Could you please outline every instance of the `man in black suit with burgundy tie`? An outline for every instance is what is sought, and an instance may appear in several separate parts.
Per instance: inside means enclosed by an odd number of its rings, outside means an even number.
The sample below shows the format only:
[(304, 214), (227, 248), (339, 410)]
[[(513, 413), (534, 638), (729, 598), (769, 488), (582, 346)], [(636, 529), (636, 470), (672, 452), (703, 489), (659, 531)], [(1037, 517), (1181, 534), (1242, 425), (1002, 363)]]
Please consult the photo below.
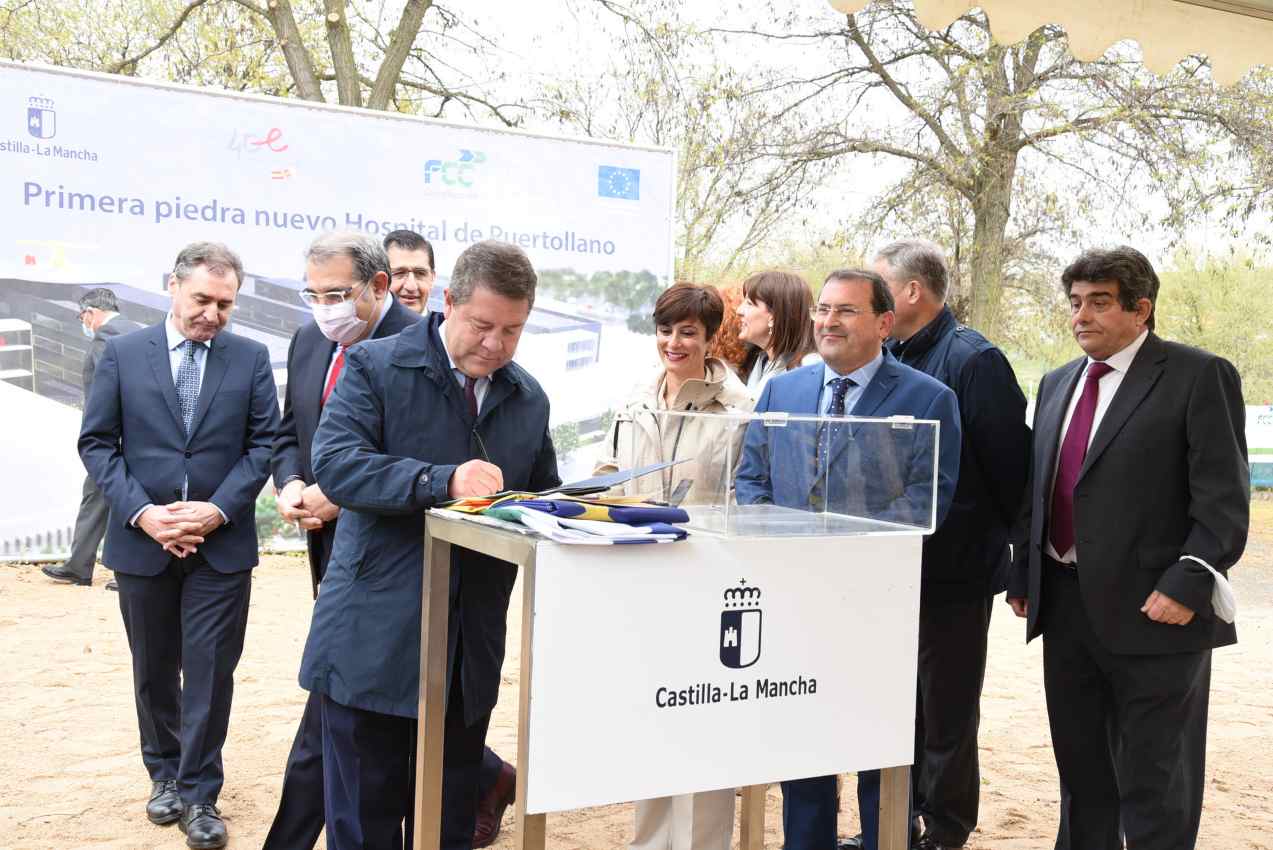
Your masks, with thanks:
[[(273, 447), (272, 470), (281, 515), (306, 529), (308, 557), (315, 596), (329, 559), (339, 511), (322, 493), (311, 468), (311, 445), (323, 407), (335, 387), (343, 367), (346, 348), (364, 340), (391, 337), (421, 318), (390, 294), (390, 266), (385, 251), (376, 240), (359, 233), (333, 233), (318, 238), (308, 249), (305, 287), (300, 295), (314, 313), (314, 321), (304, 324), (293, 337), (289, 349), (283, 420)], [(267, 850), (310, 850), (324, 826), (323, 775), (320, 719), (317, 696), (310, 694), (286, 766), (279, 808), (263, 846)]]
[(1125, 845), (1130, 850), (1188, 850), (1195, 847), (1202, 805), (1211, 650), (1236, 642), (1235, 628), (1211, 604), (1216, 585), (1242, 554), (1247, 535), (1249, 482), (1240, 378), (1231, 363), (1204, 351), (1165, 341), (1153, 332), (1159, 281), (1149, 261), (1131, 247), (1087, 251), (1066, 269), (1061, 279), (1070, 302), (1072, 332), (1086, 355), (1046, 375), (1040, 384), (1035, 413), (1031, 482), (1007, 597), (1016, 614), (1027, 619), (1027, 640), (1043, 634), (1044, 678), (1054, 751), (1062, 784), (1057, 850), (1118, 850)]

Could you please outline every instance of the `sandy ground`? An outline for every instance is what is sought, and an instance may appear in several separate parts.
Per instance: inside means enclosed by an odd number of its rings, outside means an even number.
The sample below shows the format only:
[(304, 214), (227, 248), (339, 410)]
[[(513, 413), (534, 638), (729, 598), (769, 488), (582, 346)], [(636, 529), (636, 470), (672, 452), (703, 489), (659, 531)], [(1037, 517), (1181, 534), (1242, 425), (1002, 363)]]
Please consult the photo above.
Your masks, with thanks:
[[(55, 585), (30, 566), (3, 567), (0, 577), (0, 848), (181, 848), (185, 839), (175, 827), (156, 827), (146, 822), (143, 806), (150, 786), (139, 756), (129, 661), (116, 595), (102, 589), (108, 575), (100, 570), (92, 588)], [(1233, 577), (1240, 602), (1238, 645), (1215, 654), (1206, 799), (1199, 848), (1273, 850), (1273, 782), (1266, 764), (1273, 718), (1273, 502), (1259, 502), (1247, 556)], [(233, 717), (224, 753), (226, 781), (220, 802), (235, 848), (259, 848), (275, 810), (286, 757), (305, 699), (294, 680), (311, 612), (307, 572), (300, 557), (268, 557), (255, 574), (246, 649), (238, 671)], [(1057, 819), (1057, 786), (1043, 699), (1039, 643), (1024, 646), (1020, 622), (1000, 605), (993, 620), (981, 739), (983, 789), (980, 825), (967, 846), (979, 850), (1021, 850), (1050, 847)], [(622, 847), (631, 833), (631, 806), (619, 805), (549, 816), (548, 847), (586, 850)], [(518, 650), (510, 644), (501, 697), (489, 737), (493, 748), (506, 755), (515, 753)], [(767, 806), (767, 847), (780, 847), (780, 794), (772, 787)], [(840, 826), (843, 835), (857, 831), (851, 776), (847, 777)], [(510, 808), (497, 848), (513, 848)], [(604, 762), (605, 742), (598, 742), (598, 770), (619, 768)]]

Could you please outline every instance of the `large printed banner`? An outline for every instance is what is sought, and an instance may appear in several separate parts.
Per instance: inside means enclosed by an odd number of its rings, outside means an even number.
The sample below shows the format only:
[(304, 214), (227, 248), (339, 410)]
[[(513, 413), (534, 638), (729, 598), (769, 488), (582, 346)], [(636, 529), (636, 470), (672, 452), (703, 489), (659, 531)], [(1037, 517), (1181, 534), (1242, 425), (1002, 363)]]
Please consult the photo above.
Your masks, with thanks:
[[(11, 457), (75, 426), (79, 416), (81, 369), (88, 342), (81, 334), (75, 301), (88, 287), (107, 286), (116, 291), (124, 315), (150, 325), (167, 310), (166, 278), (179, 247), (193, 240), (222, 240), (241, 254), (247, 274), (231, 329), (268, 345), (282, 386), (288, 339), (308, 314), (298, 298), (304, 247), (319, 233), (355, 228), (377, 237), (399, 227), (416, 231), (434, 243), (439, 277), (435, 305), (457, 255), (472, 242), (496, 238), (523, 246), (539, 271), (557, 280), (628, 279), (665, 284), (672, 270), (673, 152), (446, 124), (409, 117), (146, 83), (0, 62), (0, 380), (61, 404), (64, 423), (52, 426), (48, 407), (7, 404), (0, 418), (0, 557), (66, 544), (79, 496), (79, 481), (46, 482), (45, 490), (65, 493), (33, 506), (11, 474)], [(541, 297), (517, 359), (540, 378), (554, 400), (554, 425), (595, 422), (634, 382), (611, 371), (654, 348), (649, 339), (629, 332), (621, 309), (549, 289)], [(73, 475), (79, 474), (74, 445), (65, 445)], [(61, 466), (49, 475), (68, 478)]]

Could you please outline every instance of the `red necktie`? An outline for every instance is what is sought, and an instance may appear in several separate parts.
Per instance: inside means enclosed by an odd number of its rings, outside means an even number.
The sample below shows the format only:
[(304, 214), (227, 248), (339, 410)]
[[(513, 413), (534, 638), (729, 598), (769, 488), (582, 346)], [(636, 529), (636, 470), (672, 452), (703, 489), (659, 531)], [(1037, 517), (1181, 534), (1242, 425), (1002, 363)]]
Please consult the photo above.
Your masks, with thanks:
[(339, 344), (337, 353), (331, 367), (329, 375), (322, 396), (321, 405), (325, 405), (336, 384), (343, 367), (345, 356), (346, 346)]
[(1075, 537), (1073, 499), (1074, 490), (1085, 459), (1099, 397), (1099, 379), (1114, 369), (1104, 362), (1093, 362), (1088, 369), (1084, 387), (1071, 419), (1061, 447), (1052, 498), (1049, 538), (1058, 556), (1063, 558), (1073, 546)]
[(478, 413), (478, 404), (476, 394), (476, 387), (477, 379), (470, 376), (465, 376), (465, 387), (464, 389), (467, 406), (471, 417), (476, 420)]

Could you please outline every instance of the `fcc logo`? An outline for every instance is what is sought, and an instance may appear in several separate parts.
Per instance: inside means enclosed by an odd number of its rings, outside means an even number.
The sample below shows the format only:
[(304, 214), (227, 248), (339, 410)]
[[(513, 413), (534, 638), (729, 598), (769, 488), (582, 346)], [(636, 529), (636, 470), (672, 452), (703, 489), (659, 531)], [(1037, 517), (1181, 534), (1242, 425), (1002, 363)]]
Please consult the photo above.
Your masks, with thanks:
[(762, 613), (760, 606), (761, 590), (756, 587), (748, 587), (744, 578), (737, 587), (727, 588), (724, 592), (724, 607), (720, 620), (719, 655), (722, 664), (730, 668), (739, 669), (749, 667), (759, 659), (761, 649)]
[(56, 135), (56, 114), (53, 108), (54, 100), (44, 97), (34, 96), (28, 98), (27, 119), (27, 128), (30, 135), (38, 139), (50, 139)]
[(480, 165), (486, 161), (486, 156), (483, 152), (465, 149), (461, 149), (458, 158), (451, 160), (429, 159), (424, 166), (424, 183), (429, 184), (442, 184), (448, 187), (459, 187), (468, 188), (473, 185), (476, 171)]

